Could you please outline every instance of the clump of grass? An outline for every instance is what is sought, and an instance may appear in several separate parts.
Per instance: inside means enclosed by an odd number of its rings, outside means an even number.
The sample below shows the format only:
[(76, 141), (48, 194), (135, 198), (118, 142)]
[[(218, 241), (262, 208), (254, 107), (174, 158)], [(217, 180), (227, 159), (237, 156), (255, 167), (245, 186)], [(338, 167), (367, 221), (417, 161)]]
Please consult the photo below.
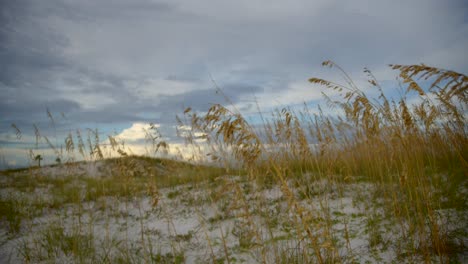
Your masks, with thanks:
[(95, 255), (95, 242), (92, 234), (82, 234), (77, 230), (75, 230), (70, 233), (66, 231), (61, 225), (52, 225), (41, 231), (38, 237), (33, 239), (32, 243), (28, 243), (27, 241), (23, 241), (19, 246), (21, 257), (28, 262), (33, 262), (71, 257), (77, 261), (82, 262)]
[(168, 263), (166, 264), (172, 263), (179, 264), (184, 263), (184, 255), (180, 253), (175, 255), (171, 254), (173, 253), (160, 254), (161, 253), (154, 255), (151, 260), (153, 264), (154, 263)]
[(3, 199), (3, 197), (0, 201), (0, 214), (1, 216), (0, 221), (6, 224), (7, 227), (10, 234), (17, 234), (20, 230), (21, 225), (24, 214), (22, 211), (21, 201), (13, 199)]

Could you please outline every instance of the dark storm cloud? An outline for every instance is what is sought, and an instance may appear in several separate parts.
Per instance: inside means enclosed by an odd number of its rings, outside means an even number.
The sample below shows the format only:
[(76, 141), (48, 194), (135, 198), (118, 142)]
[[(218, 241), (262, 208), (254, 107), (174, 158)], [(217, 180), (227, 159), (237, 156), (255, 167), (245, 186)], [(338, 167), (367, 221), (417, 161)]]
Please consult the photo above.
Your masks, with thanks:
[[(52, 28), (43, 25), (39, 22), (47, 15), (46, 10), (40, 12), (29, 6), (30, 2), (21, 0), (19, 1), (2, 1), (0, 16), (0, 58), (2, 62), (0, 74), (0, 79), (4, 84), (20, 86), (26, 82), (31, 80), (40, 81), (48, 75), (47, 71), (65, 67), (67, 64), (66, 60), (62, 55), (63, 48), (67, 46), (67, 39), (59, 33), (55, 32)], [(42, 74), (41, 78), (37, 78)]]
[[(154, 122), (172, 126), (176, 124), (176, 115), (181, 115), (186, 107), (190, 107), (195, 111), (206, 112), (211, 105), (217, 103), (236, 104), (243, 100), (243, 95), (253, 99), (253, 94), (263, 91), (261, 87), (241, 83), (239, 84), (228, 84), (221, 88), (222, 92), (217, 91), (217, 89), (213, 87), (202, 89), (191, 90), (180, 94), (170, 95), (162, 93), (158, 97), (144, 99), (135, 97), (135, 94), (129, 94), (127, 99), (121, 98), (119, 104), (114, 105), (95, 111), (83, 111), (70, 115), (69, 118), (80, 122), (93, 122), (103, 124), (109, 124), (123, 122)], [(146, 115), (141, 115), (141, 113), (146, 113)], [(228, 98), (229, 102), (225, 100)]]
[(195, 111), (199, 111), (203, 112), (207, 111), (210, 106), (217, 103), (234, 104), (239, 103), (244, 95), (253, 95), (264, 90), (261, 87), (243, 84), (229, 84), (222, 87), (220, 91), (214, 88), (211, 89), (197, 90), (190, 91), (179, 95), (170, 95), (172, 96), (165, 95), (161, 96), (161, 102), (155, 106), (156, 110), (161, 111), (173, 110), (177, 109), (180, 114), (186, 107), (190, 107)]
[(18, 127), (31, 129), (33, 124), (47, 119), (46, 109), (49, 107), (58, 113), (63, 112), (76, 111), (81, 108), (76, 102), (55, 97), (53, 84), (57, 73), (68, 67), (69, 63), (63, 55), (63, 49), (68, 45), (67, 39), (49, 27), (40, 23), (48, 11), (38, 9), (29, 1), (2, 1), (0, 15), (0, 71), (0, 117), (1, 127), (0, 132), (9, 131), (11, 123), (15, 123)]
[(25, 115), (29, 116), (38, 114), (43, 115), (49, 110), (58, 113), (66, 113), (80, 110), (80, 106), (75, 102), (67, 100), (56, 100), (43, 102), (39, 102), (32, 100), (27, 101), (22, 99), (21, 104), (14, 101), (2, 101), (0, 105), (0, 114), (2, 117), (2, 119), (7, 118), (9, 113), (13, 114), (13, 116), (18, 116)]
[(128, 114), (118, 109), (114, 108), (112, 109), (105, 109), (98, 111), (82, 111), (73, 113), (68, 116), (68, 118), (74, 120), (75, 122), (82, 123), (107, 124), (122, 122), (130, 122), (141, 121), (136, 115), (132, 114)]
[(34, 5), (32, 1), (22, 1), (24, 5), (32, 5), (36, 6), (35, 14), (42, 15), (53, 15), (68, 20), (76, 21), (93, 22), (93, 23), (106, 20), (111, 21), (124, 21), (130, 19), (134, 19), (138, 17), (149, 17), (168, 18), (167, 14), (173, 11), (173, 6), (168, 3), (140, 0), (126, 1), (128, 0), (96, 1), (88, 0), (74, 1), (47, 0), (38, 5)]

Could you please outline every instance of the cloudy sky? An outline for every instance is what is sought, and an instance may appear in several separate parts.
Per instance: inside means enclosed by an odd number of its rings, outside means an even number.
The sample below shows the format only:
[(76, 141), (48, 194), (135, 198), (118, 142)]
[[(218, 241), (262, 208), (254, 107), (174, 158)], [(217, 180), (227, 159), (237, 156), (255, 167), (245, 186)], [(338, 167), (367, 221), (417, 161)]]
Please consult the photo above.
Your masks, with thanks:
[[(225, 103), (223, 97), (216, 93), (213, 80), (245, 115), (255, 115), (257, 102), (263, 112), (290, 104), (320, 103), (320, 90), (307, 82), (309, 77), (337, 78), (337, 74), (320, 66), (322, 61), (329, 59), (335, 61), (358, 80), (363, 77), (362, 68), (369, 67), (380, 81), (394, 80), (395, 74), (388, 70), (388, 63), (409, 64), (422, 63), (468, 73), (468, 4), (462, 0), (349, 0), (268, 0), (206, 0), (202, 1), (184, 0), (1, 0), (0, 5), (0, 151), (0, 166), (20, 166), (27, 161), (26, 153), (34, 141), (34, 123), (42, 133), (60, 145), (64, 135), (75, 129), (98, 128), (103, 135), (115, 133), (130, 141), (141, 136), (141, 128), (150, 122), (156, 123), (169, 141), (177, 142), (173, 129), (176, 114), (181, 114), (186, 106), (203, 113), (213, 103)], [(22, 139), (17, 139), (12, 122), (22, 131)], [(46, 108), (54, 118), (55, 124), (51, 125)]]

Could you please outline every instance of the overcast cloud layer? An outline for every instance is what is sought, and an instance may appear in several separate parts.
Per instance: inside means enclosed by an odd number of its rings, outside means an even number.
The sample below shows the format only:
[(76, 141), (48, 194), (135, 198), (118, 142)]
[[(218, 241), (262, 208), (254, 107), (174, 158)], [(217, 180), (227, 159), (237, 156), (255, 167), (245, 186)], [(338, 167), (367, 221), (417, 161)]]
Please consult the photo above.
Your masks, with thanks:
[(155, 122), (163, 129), (175, 125), (175, 116), (189, 106), (198, 111), (205, 111), (212, 103), (223, 102), (223, 98), (215, 93), (212, 77), (231, 100), (244, 112), (255, 111), (252, 102), (255, 97), (263, 111), (279, 105), (295, 104), (319, 100), (320, 92), (306, 82), (310, 76), (334, 77), (319, 66), (323, 60), (332, 59), (355, 76), (367, 66), (382, 80), (394, 78), (385, 70), (390, 63), (408, 64), (423, 63), (468, 73), (468, 6), (463, 0), (416, 0), (412, 1), (394, 0), (383, 1), (367, 0), (345, 1), (335, 0), (271, 1), (255, 0), (241, 1), (207, 0), (203, 1), (181, 0), (119, 0), (113, 1), (73, 0), (8, 0), (0, 2), (0, 135), (3, 149), (12, 144), (12, 122), (24, 131), (31, 131), (34, 122), (46, 130), (51, 128), (47, 123), (46, 107), (57, 119), (58, 134), (71, 128), (98, 127), (118, 133), (138, 122)]

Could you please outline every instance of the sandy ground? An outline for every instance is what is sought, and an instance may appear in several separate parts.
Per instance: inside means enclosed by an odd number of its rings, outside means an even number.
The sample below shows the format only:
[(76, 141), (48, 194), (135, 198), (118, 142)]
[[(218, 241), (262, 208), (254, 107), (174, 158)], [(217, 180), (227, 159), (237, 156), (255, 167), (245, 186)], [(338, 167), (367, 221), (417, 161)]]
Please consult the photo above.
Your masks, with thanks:
[[(408, 257), (402, 237), (407, 224), (386, 218), (385, 212), (379, 206), (379, 200), (372, 184), (349, 184), (344, 188), (336, 188), (324, 181), (314, 183), (313, 197), (297, 198), (293, 205), (279, 186), (262, 187), (242, 181), (240, 177), (224, 176), (213, 182), (207, 182), (193, 186), (188, 184), (159, 190), (156, 205), (154, 197), (140, 196), (129, 199), (114, 197), (102, 197), (97, 200), (75, 204), (70, 203), (58, 209), (45, 209), (39, 214), (22, 221), (20, 231), (13, 235), (4, 223), (0, 227), (0, 263), (23, 263), (29, 255), (32, 263), (74, 263), (78, 261), (58, 243), (48, 242), (54, 230), (60, 230), (58, 239), (78, 234), (87, 237), (92, 246), (92, 255), (98, 257), (89, 261), (100, 261), (119, 258), (124, 252), (137, 258), (137, 262), (148, 260), (155, 262), (205, 263), (230, 259), (230, 263), (275, 263), (283, 256), (293, 256), (305, 247), (306, 241), (297, 239), (305, 234), (297, 234), (297, 214), (291, 213), (291, 207), (302, 208), (308, 212), (316, 236), (320, 245), (327, 248), (329, 241), (323, 237), (332, 237), (335, 242), (337, 261), (365, 263), (422, 262), (421, 256)], [(7, 197), (28, 203), (53, 199), (52, 191), (47, 188), (39, 188), (26, 192), (11, 188), (1, 188), (0, 194), (3, 200)], [(441, 222), (451, 217), (451, 226), (444, 226), (450, 231), (467, 230), (466, 213), (446, 209), (438, 213)], [(101, 177), (107, 172), (102, 163), (78, 165), (72, 173), (87, 177)], [(71, 172), (60, 168), (43, 168), (41, 173), (56, 177), (61, 177)], [(291, 184), (289, 186), (296, 197), (302, 187)], [(458, 256), (458, 260), (467, 263), (467, 252)], [(237, 186), (245, 194), (241, 199), (236, 191)], [(468, 244), (466, 235), (461, 243)], [(294, 259), (301, 263), (305, 259)], [(184, 256), (178, 259), (173, 256)]]

